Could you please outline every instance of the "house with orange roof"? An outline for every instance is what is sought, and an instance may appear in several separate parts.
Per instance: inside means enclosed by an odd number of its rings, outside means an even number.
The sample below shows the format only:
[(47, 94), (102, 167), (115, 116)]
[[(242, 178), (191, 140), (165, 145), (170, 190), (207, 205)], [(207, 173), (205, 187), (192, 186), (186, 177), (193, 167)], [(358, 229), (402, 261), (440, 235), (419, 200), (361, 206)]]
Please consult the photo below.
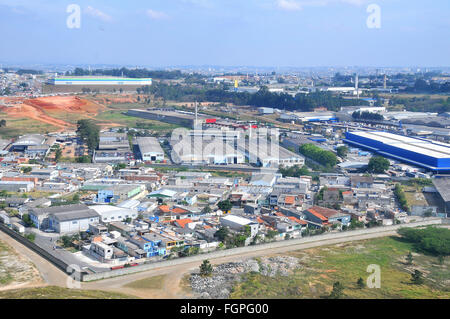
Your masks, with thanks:
[(174, 224), (179, 227), (184, 228), (189, 226), (187, 225), (194, 222), (189, 218), (185, 218), (187, 219), (180, 219), (175, 221)]
[(324, 226), (328, 225), (332, 223), (340, 223), (343, 225), (349, 225), (351, 220), (351, 215), (343, 213), (343, 212), (336, 210), (324, 207), (314, 206), (308, 209), (303, 212), (306, 218), (306, 220)]

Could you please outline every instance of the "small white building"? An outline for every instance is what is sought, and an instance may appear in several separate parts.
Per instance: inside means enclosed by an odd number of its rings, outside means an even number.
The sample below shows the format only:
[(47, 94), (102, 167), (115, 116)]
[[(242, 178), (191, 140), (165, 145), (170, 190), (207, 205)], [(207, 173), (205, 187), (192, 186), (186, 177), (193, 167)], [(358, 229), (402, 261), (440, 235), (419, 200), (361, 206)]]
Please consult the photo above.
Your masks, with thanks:
[(100, 215), (100, 219), (103, 223), (107, 223), (116, 221), (122, 221), (130, 218), (133, 220), (138, 217), (138, 212), (135, 210), (127, 208), (119, 207), (108, 205), (94, 205), (88, 207), (96, 212)]
[(158, 141), (155, 137), (139, 137), (137, 138), (137, 142), (142, 158), (142, 160), (146, 162), (149, 161), (153, 162), (158, 161), (163, 161), (164, 159), (164, 152)]
[(253, 237), (257, 235), (259, 229), (259, 225), (258, 223), (246, 218), (234, 215), (228, 215), (220, 218), (220, 222), (222, 226), (226, 226), (237, 231), (241, 231), (243, 230), (245, 226), (249, 226), (251, 230), (251, 237)]

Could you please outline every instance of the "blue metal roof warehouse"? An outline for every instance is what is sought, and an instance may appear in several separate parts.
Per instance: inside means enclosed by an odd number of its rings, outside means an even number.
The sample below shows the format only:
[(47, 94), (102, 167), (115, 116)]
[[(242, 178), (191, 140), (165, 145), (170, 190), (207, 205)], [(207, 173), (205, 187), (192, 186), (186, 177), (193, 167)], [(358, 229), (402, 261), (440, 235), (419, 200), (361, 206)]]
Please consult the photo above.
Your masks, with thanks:
[(450, 145), (445, 143), (419, 138), (411, 137), (379, 131), (358, 131), (354, 132), (347, 132), (344, 141), (353, 145), (370, 150), (381, 155), (399, 160), (437, 172), (443, 173), (445, 172), (450, 173)]

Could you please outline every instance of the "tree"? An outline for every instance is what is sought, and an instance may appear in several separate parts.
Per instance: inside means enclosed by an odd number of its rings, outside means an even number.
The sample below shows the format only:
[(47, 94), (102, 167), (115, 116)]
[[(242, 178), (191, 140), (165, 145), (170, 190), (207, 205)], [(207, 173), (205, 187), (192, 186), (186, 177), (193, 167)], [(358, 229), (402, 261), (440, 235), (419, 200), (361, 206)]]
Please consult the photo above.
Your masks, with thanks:
[(227, 237), (229, 233), (229, 232), (228, 228), (221, 226), (218, 231), (215, 232), (214, 236), (218, 238), (220, 241), (224, 241)]
[(31, 219), (29, 215), (30, 214), (24, 214), (22, 217), (22, 219), (26, 227), (30, 227), (34, 226), (34, 222)]
[(357, 286), (361, 289), (365, 288), (365, 284), (363, 279), (361, 276), (357, 281)]
[(90, 120), (84, 119), (83, 120), (79, 120), (77, 123), (77, 131), (76, 131), (79, 138), (84, 142), (85, 142), (89, 150), (93, 151), (94, 150), (98, 147), (99, 141), (99, 136), (100, 128), (94, 123)]
[(342, 298), (343, 294), (344, 286), (338, 281), (333, 284), (333, 288), (329, 296), (330, 299), (338, 299)]
[(406, 257), (407, 265), (412, 265), (413, 263), (413, 257), (411, 252), (410, 250)]
[(209, 276), (211, 275), (213, 271), (213, 267), (210, 263), (209, 260), (203, 260), (202, 264), (200, 266), (200, 275), (203, 276)]
[(373, 156), (370, 160), (367, 168), (368, 172), (372, 173), (381, 174), (385, 172), (385, 171), (389, 169), (390, 163), (388, 160), (383, 157), (379, 156)]
[(232, 207), (232, 203), (228, 200), (223, 200), (225, 201), (220, 201), (218, 204), (218, 208), (224, 212), (228, 212)]
[(32, 171), (32, 167), (27, 166), (25, 167), (24, 167), (21, 169), (24, 174), (30, 173)]
[(414, 273), (411, 274), (411, 280), (413, 284), (419, 285), (423, 284), (424, 281), (422, 272), (418, 270), (415, 270)]
[(55, 158), (54, 156), (55, 162), (59, 162), (60, 158), (61, 160), (62, 155), (62, 151), (59, 147), (57, 150), (56, 148), (55, 154)]
[(77, 163), (91, 163), (92, 161), (90, 156), (87, 155), (84, 155), (77, 157), (76, 160)]
[(205, 206), (202, 210), (202, 212), (203, 214), (207, 214), (211, 213), (212, 210), (208, 204), (207, 206)]
[(346, 146), (341, 146), (337, 148), (337, 155), (342, 158), (345, 158), (347, 156), (348, 152), (348, 147)]

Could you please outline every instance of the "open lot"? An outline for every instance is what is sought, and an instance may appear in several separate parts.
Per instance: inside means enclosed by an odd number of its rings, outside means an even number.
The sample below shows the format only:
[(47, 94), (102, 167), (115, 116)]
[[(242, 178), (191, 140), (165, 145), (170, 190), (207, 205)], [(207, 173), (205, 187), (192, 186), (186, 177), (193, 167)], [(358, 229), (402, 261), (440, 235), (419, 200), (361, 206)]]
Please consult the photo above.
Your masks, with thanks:
[(38, 271), (33, 264), (24, 257), (18, 254), (4, 242), (0, 240), (0, 291), (17, 288), (42, 285), (43, 283)]
[[(344, 298), (380, 298), (384, 299), (397, 298), (450, 298), (450, 262), (448, 258), (441, 266), (435, 256), (428, 256), (415, 252), (412, 244), (403, 241), (398, 237), (387, 237), (357, 242), (343, 243), (331, 246), (287, 253), (287, 255), (299, 258), (301, 266), (290, 276), (283, 276), (267, 277), (255, 272), (245, 275), (243, 282), (236, 285), (231, 294), (231, 298), (319, 298), (329, 295), (334, 282), (339, 281), (344, 285)], [(381, 270), (381, 288), (358, 288), (356, 281), (361, 277), (366, 283), (366, 278), (370, 275), (367, 271), (367, 266), (372, 264), (379, 265)], [(411, 284), (410, 277), (415, 268), (423, 272), (426, 282), (422, 285)], [(409, 266), (405, 263), (405, 258), (409, 251), (413, 252), (414, 260), (413, 265)]]
[(83, 290), (64, 288), (53, 286), (48, 286), (46, 287), (18, 289), (4, 291), (0, 291), (0, 299), (123, 299), (138, 298), (136, 297), (131, 297), (125, 294), (101, 291), (93, 290)]

